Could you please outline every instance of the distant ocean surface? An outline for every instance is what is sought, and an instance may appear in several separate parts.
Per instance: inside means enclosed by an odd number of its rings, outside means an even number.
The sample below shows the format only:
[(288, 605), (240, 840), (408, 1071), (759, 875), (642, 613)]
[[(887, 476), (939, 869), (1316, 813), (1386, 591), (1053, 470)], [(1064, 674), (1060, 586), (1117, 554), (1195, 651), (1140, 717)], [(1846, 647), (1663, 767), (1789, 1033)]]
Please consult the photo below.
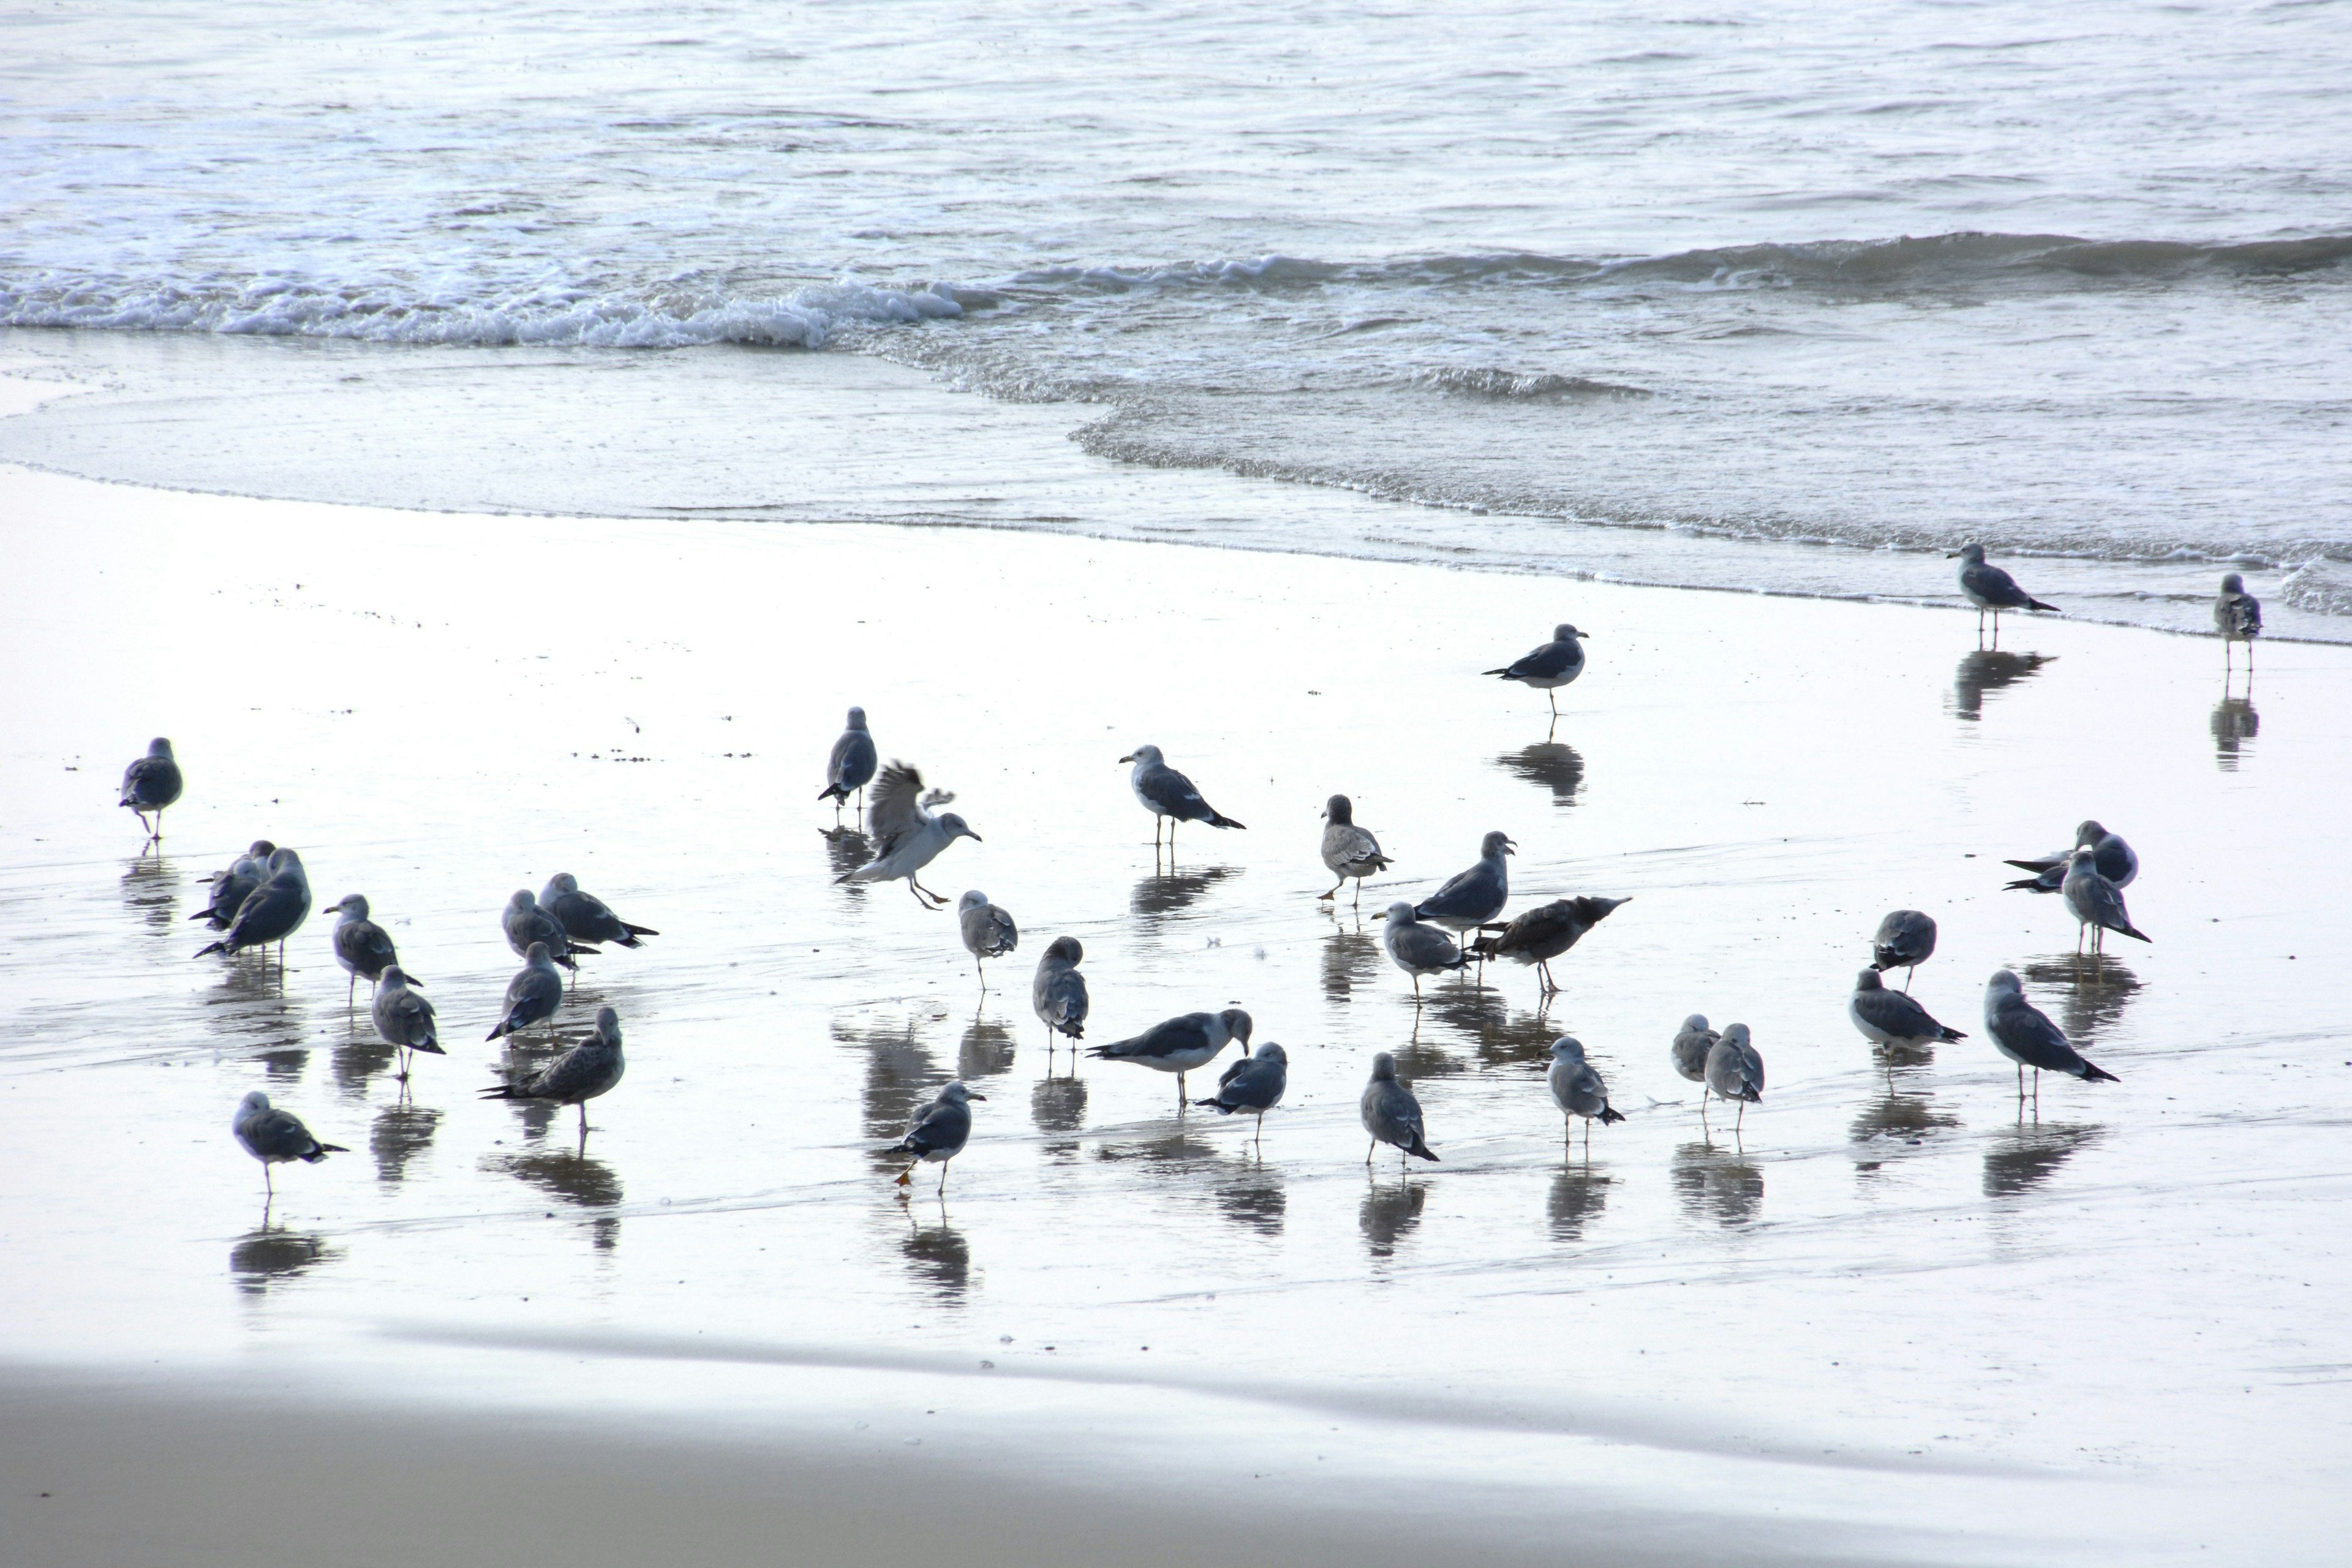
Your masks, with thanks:
[[(2116, 618), (2192, 625), (2220, 563), (2241, 563), (2300, 636), (2352, 637), (2352, 5), (1745, 4), (1678, 5), (951, 3), (319, 6), (215, 0), (17, 10), (0, 19), (0, 327), (347, 341), (416, 350), (696, 356), (748, 376), (760, 349), (882, 357), (1002, 404), (1068, 404), (1085, 452), (1152, 468), (1213, 470), (1405, 502), (1388, 535), (1440, 559), (1493, 519), (1563, 553), (1606, 528), (1610, 575), (1810, 593), (1919, 553), (1974, 537), (2032, 558)], [(1284, 525), (1286, 548), (1353, 552), (1307, 507)]]

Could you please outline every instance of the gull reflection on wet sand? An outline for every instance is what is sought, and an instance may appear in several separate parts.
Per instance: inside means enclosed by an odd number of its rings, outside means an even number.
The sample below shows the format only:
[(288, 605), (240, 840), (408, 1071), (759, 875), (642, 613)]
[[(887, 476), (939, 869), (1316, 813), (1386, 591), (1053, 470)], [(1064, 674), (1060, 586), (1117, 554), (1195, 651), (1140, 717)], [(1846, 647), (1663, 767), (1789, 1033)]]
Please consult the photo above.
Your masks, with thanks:
[(969, 1083), (1009, 1073), (1015, 1062), (1015, 1037), (1007, 1025), (976, 1016), (965, 1027), (958, 1057), (958, 1077)]
[(1391, 1258), (1399, 1244), (1418, 1227), (1426, 1200), (1426, 1184), (1386, 1173), (1375, 1174), (1360, 1207), (1360, 1227), (1370, 1256), (1377, 1261)]
[[(866, 1135), (872, 1138), (895, 1140), (904, 1134), (918, 1108), (929, 1101), (948, 1079), (919, 1037), (919, 1030), (932, 1020), (909, 1017), (900, 1025), (865, 1029), (836, 1022), (831, 1031), (835, 1043), (856, 1049), (863, 1056), (865, 1073), (861, 1094)], [(885, 1163), (904, 1164), (897, 1156), (878, 1154)]]
[(2218, 766), (2223, 771), (2235, 772), (2242, 760), (2252, 755), (2252, 743), (2260, 730), (2260, 717), (2249, 695), (2242, 698), (2224, 697), (2213, 709), (2209, 721)]
[(1342, 1005), (1351, 1000), (1358, 990), (1375, 986), (1384, 957), (1377, 938), (1360, 929), (1349, 929), (1335, 917), (1335, 930), (1323, 939), (1320, 952), (1321, 988), (1328, 1002)]
[[(160, 855), (148, 855), (129, 860), (121, 881), (121, 898), (126, 908), (140, 915), (145, 930), (158, 938), (173, 935), (181, 923), (176, 917), (178, 877), (175, 863)], [(190, 921), (191, 930), (203, 929)]]
[(916, 1212), (924, 1205), (910, 1203), (904, 1206), (910, 1230), (900, 1243), (901, 1251), (918, 1282), (929, 1288), (945, 1304), (960, 1304), (971, 1286), (971, 1260), (970, 1247), (964, 1236), (948, 1223), (944, 1204), (937, 1205), (935, 1224), (924, 1224)]
[(1565, 743), (1550, 742), (1530, 745), (1516, 752), (1507, 752), (1494, 759), (1493, 765), (1507, 773), (1550, 791), (1555, 805), (1565, 808), (1572, 805), (1584, 779), (1584, 761), (1578, 752)]
[(1985, 696), (2032, 678), (2043, 666), (2055, 661), (2056, 656), (2012, 653), (1995, 649), (1978, 649), (1968, 654), (1959, 661), (1954, 679), (1954, 709), (1960, 718), (1972, 721), (1980, 719)]
[(1761, 1168), (1735, 1151), (1702, 1142), (1678, 1145), (1672, 1159), (1671, 1179), (1685, 1215), (1694, 1219), (1709, 1219), (1727, 1227), (1744, 1226), (1758, 1218), (1765, 1194), (1765, 1179)]
[(1982, 1191), (1989, 1199), (2023, 1194), (2045, 1182), (2078, 1152), (2103, 1138), (2105, 1129), (2096, 1124), (2027, 1123), (1993, 1134), (1983, 1158)]
[(1223, 1182), (1215, 1191), (1216, 1206), (1223, 1216), (1244, 1228), (1268, 1237), (1281, 1235), (1286, 1219), (1287, 1195), (1284, 1177), (1278, 1169), (1259, 1164)]
[(341, 1249), (331, 1246), (323, 1236), (273, 1227), (266, 1224), (239, 1239), (231, 1249), (228, 1261), (230, 1273), (241, 1293), (257, 1297), (266, 1294), (275, 1282), (299, 1278), (317, 1265), (333, 1262), (341, 1256)]
[(1613, 1180), (1605, 1171), (1580, 1161), (1568, 1164), (1552, 1179), (1549, 1202), (1549, 1228), (1554, 1240), (1568, 1242), (1582, 1241), (1588, 1226), (1599, 1219), (1604, 1212)]
[(2057, 994), (2059, 1026), (2077, 1049), (2087, 1051), (2101, 1034), (2116, 1025), (2144, 984), (2123, 961), (2113, 956), (2078, 959), (2071, 953), (2033, 960), (2021, 966), (2021, 974), (2042, 997), (2046, 1011), (2050, 994)]
[(1184, 910), (1222, 882), (1241, 875), (1240, 867), (1213, 866), (1189, 872), (1158, 873), (1137, 880), (1130, 900), (1131, 913), (1145, 922), (1146, 931), (1156, 931), (1168, 918)]
[(378, 1113), (370, 1133), (370, 1151), (375, 1162), (379, 1184), (394, 1186), (406, 1179), (409, 1163), (430, 1148), (444, 1113), (438, 1109), (403, 1102), (386, 1108)]

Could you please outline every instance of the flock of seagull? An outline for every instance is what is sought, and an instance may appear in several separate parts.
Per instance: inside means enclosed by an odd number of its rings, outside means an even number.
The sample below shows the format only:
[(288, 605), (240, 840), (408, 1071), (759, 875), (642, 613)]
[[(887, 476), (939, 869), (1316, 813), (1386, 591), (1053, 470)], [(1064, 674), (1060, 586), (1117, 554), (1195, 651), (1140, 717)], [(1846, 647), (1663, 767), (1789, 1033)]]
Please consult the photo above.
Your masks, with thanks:
[[(1537, 969), (1543, 995), (1559, 991), (1549, 966), (1628, 900), (1587, 896), (1552, 900), (1504, 922), (1514, 841), (1497, 830), (1485, 835), (1478, 860), (1418, 901), (1398, 900), (1379, 914), (1386, 956), (1412, 981), (1418, 1005), (1423, 978), (1505, 959)], [(906, 763), (881, 764), (863, 708), (850, 708), (818, 798), (866, 812), (870, 784), (874, 855), (839, 882), (903, 881), (926, 910), (948, 905), (919, 878), (959, 837), (981, 838)], [(1173, 1074), (1179, 1102), (1256, 1118), (1256, 1137), (1287, 1089), (1287, 1056), (1278, 1043), (1252, 1044), (1251, 1015), (1232, 1007), (1171, 1017), (1130, 1037), (1085, 1047), (1087, 1056)], [(505, 938), (524, 963), (506, 987), (500, 1016), (485, 1038), (516, 1043), (536, 1027), (556, 1047), (555, 1020), (578, 957), (660, 933), (624, 921), (568, 873), (557, 873), (539, 895), (519, 889), (500, 915)], [(310, 914), (313, 896), (298, 852), (260, 839), (210, 881), (208, 906), (194, 916), (220, 934), (197, 955), (277, 952)], [(371, 1017), (406, 1079), (415, 1053), (444, 1055), (436, 1012), (361, 895), (333, 903), (332, 955), (349, 977), (347, 1002), (363, 977), (373, 985)], [(2096, 959), (2109, 931), (2146, 942), (2122, 897), (2140, 869), (2132, 847), (2096, 820), (2084, 821), (2068, 848), (2006, 863), (2029, 874), (2006, 887), (2061, 898)], [(1856, 1031), (1879, 1047), (1920, 1047), (1965, 1039), (1909, 995), (1911, 976), (1937, 948), (1933, 918), (1907, 909), (1887, 914), (1872, 939), (1872, 963), (1858, 974), (1847, 1011)], [(513, 1059), (483, 1098), (575, 1106), (584, 1143), (587, 1101), (612, 1091), (626, 1070), (619, 1017), (604, 1006), (589, 1036), (547, 1061)], [(2003, 968), (1985, 986), (1982, 1021), (1992, 1045), (2017, 1066), (2020, 1109), (2029, 1094), (2023, 1072), (2058, 1072), (2089, 1082), (2117, 1080), (2078, 1053), (2061, 1029), (2025, 999), (2019, 976)], [(1693, 1014), (1670, 1042), (1673, 1070), (1701, 1088), (1701, 1120), (1712, 1097), (1745, 1109), (1762, 1100), (1766, 1068), (1745, 1023), (1715, 1029)], [(1179, 823), (1241, 830), (1152, 744), (1126, 754), (1131, 790), (1172, 849)], [(1360, 1102), (1369, 1166), (1381, 1146), (1433, 1163), (1421, 1106), (1387, 1052), (1377, 1053)], [(1066, 934), (1049, 943), (1032, 978), (1032, 1007), (1049, 1033), (1078, 1049), (1090, 1007), (1080, 942)], [(342, 1152), (257, 1090), (239, 1102), (231, 1125), (237, 1142), (263, 1165), (266, 1189), (274, 1194), (271, 1165)], [(957, 1080), (920, 1110), (893, 1151), (908, 1156), (899, 1185), (923, 1163), (945, 1167), (969, 1142), (976, 1093)], [(1567, 1130), (1623, 1121), (1578, 1039), (1555, 1039), (1546, 1084)], [(1341, 794), (1328, 800), (1319, 856), (1336, 879), (1325, 900), (1393, 864)], [(124, 772), (121, 799), (159, 844), (163, 811), (181, 797), (184, 782), (169, 740), (158, 737)], [(1557, 692), (1585, 670), (1584, 633), (1561, 623), (1550, 639), (1507, 666), (1483, 673), (1546, 691), (1557, 715)], [(1958, 552), (1961, 593), (1984, 616), (2050, 609), (1970, 543)], [(973, 889), (957, 900), (958, 930), (986, 988), (986, 963), (1017, 949), (1014, 917)], [(2225, 576), (2212, 615), (2227, 646), (2261, 635), (2261, 607), (2234, 572)], [(1185, 1079), (1231, 1046), (1241, 1050), (1208, 1098), (1189, 1100)], [(1906, 969), (1904, 990), (1888, 990), (1883, 973)]]

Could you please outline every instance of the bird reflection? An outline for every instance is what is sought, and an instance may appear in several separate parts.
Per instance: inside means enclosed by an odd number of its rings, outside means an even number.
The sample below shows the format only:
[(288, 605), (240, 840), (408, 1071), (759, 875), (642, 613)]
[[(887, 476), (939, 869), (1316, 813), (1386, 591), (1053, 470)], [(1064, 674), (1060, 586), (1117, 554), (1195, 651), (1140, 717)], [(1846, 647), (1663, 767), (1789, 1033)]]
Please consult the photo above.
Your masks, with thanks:
[[(837, 879), (857, 869), (872, 859), (872, 844), (867, 836), (856, 828), (842, 827), (828, 830), (821, 829), (820, 834), (826, 841), (826, 854), (833, 876)], [(847, 884), (845, 890), (863, 894), (863, 884)]]
[(1050, 1076), (1034, 1083), (1032, 1092), (1032, 1112), (1034, 1124), (1044, 1133), (1076, 1134), (1084, 1128), (1087, 1101), (1087, 1084), (1073, 1073), (1060, 1079)]
[(1187, 1164), (1216, 1158), (1218, 1146), (1192, 1136), (1185, 1125), (1179, 1124), (1171, 1131), (1122, 1142), (1102, 1142), (1096, 1150), (1096, 1159), (1106, 1163), (1139, 1162), (1154, 1164)]
[(1566, 743), (1546, 742), (1528, 746), (1516, 752), (1507, 752), (1495, 759), (1493, 766), (1529, 783), (1550, 790), (1556, 806), (1571, 806), (1583, 780), (1584, 763), (1579, 752)]
[(1148, 922), (1157, 922), (1189, 907), (1217, 884), (1241, 873), (1238, 867), (1209, 867), (1196, 871), (1155, 875), (1137, 881), (1131, 898), (1131, 912)]
[(1849, 1128), (1850, 1142), (1856, 1146), (1857, 1158), (1869, 1171), (1875, 1171), (1885, 1151), (1876, 1146), (1885, 1141), (1916, 1146), (1935, 1133), (1957, 1128), (1960, 1123), (1955, 1115), (1937, 1108), (1933, 1100), (1925, 1094), (1903, 1094), (1891, 1089), (1865, 1104), (1856, 1114)]
[(1383, 1260), (1391, 1257), (1399, 1242), (1418, 1226), (1425, 1200), (1426, 1185), (1405, 1180), (1391, 1186), (1375, 1183), (1366, 1194), (1360, 1209), (1360, 1226), (1370, 1257)]
[(910, 1233), (901, 1243), (901, 1250), (916, 1278), (949, 1303), (960, 1302), (970, 1287), (971, 1250), (964, 1237), (947, 1223), (943, 1205), (937, 1224), (927, 1226), (916, 1222), (913, 1205), (908, 1206)]
[(149, 931), (162, 936), (175, 930), (176, 876), (173, 862), (158, 855), (143, 855), (129, 862), (120, 883), (124, 905), (141, 917)]
[(532, 1187), (581, 1207), (605, 1208), (618, 1205), (624, 1199), (624, 1187), (616, 1172), (603, 1161), (569, 1149), (535, 1151), (484, 1158), (484, 1170), (511, 1175)]
[(344, 1099), (364, 1098), (372, 1078), (393, 1066), (396, 1054), (395, 1048), (378, 1038), (354, 1037), (335, 1047), (330, 1055), (332, 1079)]
[(1959, 717), (1968, 720), (1980, 720), (1984, 696), (1989, 692), (1997, 691), (2032, 677), (2046, 664), (2054, 661), (2056, 657), (1980, 648), (1968, 654), (1960, 660), (1955, 677), (1955, 707)]
[(378, 1182), (386, 1185), (397, 1184), (406, 1177), (408, 1163), (429, 1149), (443, 1114), (440, 1110), (403, 1102), (387, 1108), (379, 1113), (371, 1131), (370, 1148), (376, 1163)]
[(1326, 998), (1336, 1005), (1349, 1002), (1359, 988), (1370, 988), (1377, 980), (1383, 956), (1378, 939), (1360, 930), (1350, 931), (1339, 924), (1335, 916), (1335, 930), (1325, 938), (1321, 952), (1321, 983)]
[(1742, 1156), (1703, 1143), (1679, 1145), (1672, 1160), (1672, 1180), (1685, 1214), (1695, 1219), (1711, 1218), (1724, 1226), (1744, 1226), (1757, 1218), (1764, 1197), (1765, 1183), (1761, 1169)]
[[(832, 1029), (835, 1042), (862, 1049), (866, 1062), (862, 1100), (866, 1136), (895, 1139), (904, 1133), (917, 1109), (930, 1100), (946, 1079), (918, 1036), (919, 1021), (911, 1016), (898, 1028), (861, 1029), (836, 1023)], [(886, 1153), (877, 1157), (895, 1169), (900, 1163)]]
[(274, 1086), (290, 1086), (299, 1082), (306, 1067), (310, 1054), (308, 1048), (287, 1047), (257, 1053), (256, 1058), (263, 1065), (266, 1079)]
[(1550, 1191), (1549, 1211), (1551, 1234), (1555, 1239), (1566, 1242), (1581, 1241), (1588, 1225), (1600, 1219), (1606, 1205), (1612, 1178), (1581, 1163), (1567, 1166), (1554, 1177)]
[(1013, 1034), (1004, 1025), (975, 1016), (964, 1030), (958, 1059), (958, 1076), (968, 1082), (1007, 1073), (1014, 1064), (1015, 1044)]
[(219, 984), (206, 1001), (216, 1010), (211, 1021), (214, 1033), (279, 1041), (290, 1036), (299, 1038), (308, 1036), (307, 1009), (287, 993), (275, 964), (240, 953), (221, 963)]
[(2242, 757), (2251, 754), (2252, 743), (2259, 731), (2260, 719), (2249, 695), (2241, 699), (2225, 696), (2213, 709), (2210, 718), (2210, 731), (2214, 741), (2217, 763), (2222, 771), (2236, 771)]
[(1280, 1172), (1259, 1165), (1250, 1168), (1216, 1190), (1215, 1200), (1222, 1216), (1244, 1227), (1271, 1237), (1281, 1234), (1286, 1215), (1286, 1190)]
[(340, 1249), (331, 1247), (322, 1236), (292, 1232), (266, 1225), (236, 1241), (229, 1256), (229, 1268), (239, 1290), (250, 1296), (263, 1295), (274, 1281), (299, 1277), (318, 1264), (331, 1262), (341, 1256)]
[(2104, 1128), (2095, 1125), (2029, 1123), (1997, 1133), (1990, 1141), (1984, 1156), (1983, 1192), (1988, 1198), (2024, 1194), (2048, 1179), (2079, 1150), (2104, 1137)]
[(2060, 997), (2060, 1026), (2078, 1049), (2086, 1049), (2100, 1033), (2116, 1024), (2143, 984), (2122, 960), (2110, 956), (2095, 963), (2067, 955), (2030, 962), (2022, 967), (2023, 977), (2042, 994), (2055, 991)]

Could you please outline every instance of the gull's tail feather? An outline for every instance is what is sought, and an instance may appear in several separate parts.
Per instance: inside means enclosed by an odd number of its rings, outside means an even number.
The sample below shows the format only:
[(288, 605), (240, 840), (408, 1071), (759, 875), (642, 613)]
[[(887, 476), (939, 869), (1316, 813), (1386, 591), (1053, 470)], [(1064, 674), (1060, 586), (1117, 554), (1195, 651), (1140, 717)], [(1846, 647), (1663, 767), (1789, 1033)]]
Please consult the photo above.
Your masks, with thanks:
[(2152, 944), (2152, 939), (2131, 925), (2126, 924), (2115, 929), (2121, 934)]
[(320, 1142), (315, 1144), (312, 1150), (301, 1156), (305, 1163), (316, 1163), (330, 1152), (349, 1152), (346, 1147)]
[(827, 799), (847, 799), (852, 791), (835, 784), (823, 790), (816, 798), (821, 802)]
[(624, 921), (622, 924), (625, 930), (630, 936), (638, 937), (659, 935), (659, 931), (653, 928), (648, 928)]
[(478, 1099), (511, 1100), (530, 1099), (531, 1097), (521, 1092), (517, 1086), (510, 1084), (502, 1084), (478, 1091)]
[(199, 957), (219, 952), (228, 952), (229, 949), (226, 941), (214, 942), (198, 951), (194, 955)]
[(446, 1056), (446, 1052), (437, 1042), (428, 1041), (408, 1045), (406, 1048), (417, 1052)]
[(2121, 1081), (2118, 1077), (2084, 1059), (2083, 1064), (2084, 1071), (2079, 1075), (2085, 1082), (2101, 1081)]
[(1939, 1038), (1946, 1043), (1954, 1042), (1968, 1037), (1967, 1033), (1948, 1026), (1940, 1026)]
[(1622, 1122), (1626, 1120), (1622, 1113), (1604, 1105), (1598, 1119), (1605, 1125), (1614, 1122)]
[(1222, 1114), (1231, 1115), (1236, 1108), (1225, 1104), (1214, 1098), (1195, 1100), (1192, 1102), (1194, 1106), (1214, 1109)]
[(2011, 881), (2004, 885), (2007, 890), (2026, 890), (2048, 893), (2059, 891), (2056, 888), (2044, 885), (2039, 876), (2035, 876)]
[(1206, 825), (1220, 828), (1244, 829), (1245, 825), (1213, 809)]
[(1415, 1130), (1413, 1141), (1405, 1152), (1433, 1163), (1440, 1163), (1437, 1154), (1427, 1146), (1423, 1136), (1419, 1130)]
[(2042, 602), (2028, 595), (2026, 607), (2031, 610), (2058, 612), (2058, 606)]

